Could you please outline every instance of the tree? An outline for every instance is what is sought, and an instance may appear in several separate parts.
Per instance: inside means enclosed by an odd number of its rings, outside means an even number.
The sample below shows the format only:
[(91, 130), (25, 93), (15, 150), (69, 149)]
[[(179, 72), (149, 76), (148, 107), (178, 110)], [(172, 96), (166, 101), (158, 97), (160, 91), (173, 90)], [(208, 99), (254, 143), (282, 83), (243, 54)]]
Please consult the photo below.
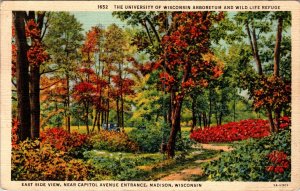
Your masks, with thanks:
[[(16, 48), (13, 43), (13, 51), (19, 50), (15, 53), (13, 52), (13, 57), (22, 57), (26, 55), (27, 59), (23, 58), (22, 60), (13, 58), (13, 67), (15, 64), (17, 76), (17, 83), (14, 85), (19, 89), (25, 88), (20, 92), (18, 89), (18, 99), (24, 99), (19, 97), (22, 96), (27, 97), (27, 85), (29, 88), (29, 97), (30, 107), (27, 107), (27, 101), (20, 101), (23, 103), (18, 103), (19, 110), (22, 110), (22, 104), (25, 104), (30, 115), (29, 119), (30, 123), (25, 125), (23, 122), (19, 125), (23, 128), (28, 129), (27, 125), (29, 125), (30, 131), (30, 138), (34, 139), (39, 137), (40, 125), (40, 89), (39, 85), (40, 81), (40, 73), (39, 69), (41, 64), (45, 62), (48, 58), (48, 54), (45, 52), (43, 43), (42, 42), (43, 34), (44, 36), (46, 30), (44, 26), (44, 22), (45, 12), (39, 12), (29, 11), (28, 13), (20, 12), (15, 12), (16, 19), (13, 28), (16, 33), (13, 32), (13, 37), (15, 38)], [(19, 68), (18, 69), (20, 63), (24, 63), (23, 67), (27, 70), (20, 70), (25, 72), (21, 74)], [(23, 75), (25, 80), (21, 80), (19, 75)], [(18, 118), (23, 118), (21, 114), (19, 112)], [(22, 38), (22, 44), (19, 43)], [(26, 71), (30, 72), (28, 75)], [(25, 39), (23, 35), (23, 34), (25, 34)], [(19, 14), (22, 16), (17, 16)], [(14, 66), (13, 69), (14, 72)]]
[(29, 14), (27, 24), (27, 33), (30, 38), (31, 44), (30, 48), (27, 53), (30, 69), (30, 77), (29, 84), (30, 96), (31, 118), (31, 138), (39, 138), (40, 132), (40, 65), (44, 63), (48, 59), (48, 55), (45, 50), (42, 40), (46, 30), (45, 28), (43, 32), (44, 23), (45, 12), (37, 12), (35, 17), (35, 14), (32, 10)]
[(127, 21), (130, 25), (141, 26), (146, 30), (137, 34), (138, 37), (135, 42), (140, 50), (147, 51), (150, 55), (150, 59), (157, 60), (147, 64), (143, 67), (150, 73), (154, 70), (159, 70), (160, 80), (156, 83), (161, 84), (159, 89), (170, 93), (170, 100), (166, 103), (169, 103), (168, 120), (170, 122), (171, 132), (169, 138), (167, 149), (168, 153), (168, 157), (174, 157), (174, 151), (176, 136), (180, 129), (180, 115), (183, 101), (186, 95), (190, 93), (192, 89), (207, 86), (209, 81), (212, 77), (217, 78), (221, 73), (220, 69), (207, 55), (207, 60), (203, 59), (202, 55), (210, 53), (210, 29), (213, 22), (222, 19), (222, 13), (218, 14), (213, 12), (195, 12), (187, 13), (153, 12), (149, 13), (137, 12), (135, 13), (124, 12), (120, 13), (113, 13), (120, 18)]
[[(256, 83), (250, 84), (249, 91), (250, 89), (250, 94), (254, 99), (254, 105), (255, 109), (266, 108), (267, 114), (270, 124), (270, 132), (277, 132), (280, 127), (280, 117), (283, 106), (284, 107), (290, 103), (290, 82), (281, 78), (280, 75), (280, 56), (282, 40), (282, 34), (284, 28), (288, 29), (290, 26), (290, 13), (286, 12), (262, 12), (258, 13), (248, 12), (243, 13), (238, 13), (235, 18), (239, 22), (243, 24), (247, 33), (249, 42), (254, 60), (256, 64), (258, 77), (255, 79)], [(263, 71), (262, 57), (265, 60), (266, 64), (272, 62), (273, 68), (272, 76), (266, 77), (270, 73), (267, 71)], [(276, 37), (270, 35), (274, 26), (273, 21), (277, 21)], [(273, 51), (270, 51), (271, 47), (266, 45), (266, 41), (270, 41), (270, 39), (274, 39), (275, 43), (270, 43), (274, 45)], [(274, 94), (279, 94), (284, 97), (280, 99), (274, 98), (277, 96), (270, 97), (270, 91)], [(279, 84), (282, 87), (272, 87)], [(273, 112), (275, 119), (275, 125), (273, 119)], [(273, 59), (269, 57), (273, 54)], [(268, 52), (268, 55), (263, 53)], [(264, 68), (268, 70), (268, 67)], [(253, 81), (253, 78), (249, 79)]]
[(84, 113), (85, 111), (84, 117), (87, 133), (88, 134), (90, 133), (89, 126), (89, 111), (90, 107), (94, 101), (96, 96), (97, 90), (97, 85), (91, 80), (95, 79), (93, 80), (97, 79), (96, 77), (92, 78), (95, 73), (94, 72), (92, 69), (84, 68), (79, 71), (83, 77), (81, 81), (74, 86), (74, 91), (72, 95), (74, 99), (78, 102), (83, 104), (84, 108)]
[(27, 42), (26, 36), (25, 25), (26, 11), (13, 11), (13, 19), (15, 31), (15, 35), (16, 53), (17, 51), (16, 58), (16, 70), (17, 92), (18, 107), (17, 116), (19, 121), (18, 136), (21, 141), (27, 139), (25, 138), (30, 138), (30, 130), (31, 126), (30, 121), (30, 110), (29, 87), (29, 83), (28, 85), (29, 79), (29, 62), (27, 56), (27, 52), (29, 48)]
[(210, 81), (219, 77), (222, 73), (221, 66), (219, 66), (212, 60), (213, 56), (210, 51), (210, 41), (209, 30), (213, 22), (222, 19), (222, 13), (218, 14), (211, 12), (193, 12), (177, 13), (173, 16), (173, 28), (170, 33), (164, 36), (162, 40), (162, 52), (158, 63), (163, 67), (164, 71), (160, 73), (160, 78), (163, 85), (166, 86), (166, 91), (170, 93), (171, 97), (171, 131), (167, 146), (168, 157), (174, 157), (175, 143), (177, 134), (180, 130), (180, 117), (183, 99), (188, 94), (195, 88), (207, 87), (209, 82)]
[(49, 29), (45, 37), (45, 43), (47, 47), (47, 50), (51, 56), (51, 62), (55, 65), (57, 75), (66, 80), (66, 90), (64, 106), (65, 122), (66, 128), (70, 133), (70, 119), (71, 115), (70, 110), (70, 82), (74, 75), (73, 71), (77, 68), (76, 66), (78, 59), (79, 55), (78, 51), (81, 45), (81, 41), (83, 40), (82, 30), (82, 24), (79, 23), (74, 16), (69, 13), (65, 12), (52, 12), (49, 21)]

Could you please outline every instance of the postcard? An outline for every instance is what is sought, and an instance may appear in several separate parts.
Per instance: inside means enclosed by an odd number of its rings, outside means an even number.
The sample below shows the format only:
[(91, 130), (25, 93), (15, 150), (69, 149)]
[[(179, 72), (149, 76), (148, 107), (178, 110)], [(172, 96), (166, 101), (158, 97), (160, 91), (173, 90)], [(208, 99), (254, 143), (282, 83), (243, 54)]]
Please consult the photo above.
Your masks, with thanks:
[(300, 106), (300, 3), (295, 1), (83, 1), (6, 1), (1, 3), (1, 106), (1, 188), (5, 190), (207, 190), (278, 190), (291, 191), (300, 189)]

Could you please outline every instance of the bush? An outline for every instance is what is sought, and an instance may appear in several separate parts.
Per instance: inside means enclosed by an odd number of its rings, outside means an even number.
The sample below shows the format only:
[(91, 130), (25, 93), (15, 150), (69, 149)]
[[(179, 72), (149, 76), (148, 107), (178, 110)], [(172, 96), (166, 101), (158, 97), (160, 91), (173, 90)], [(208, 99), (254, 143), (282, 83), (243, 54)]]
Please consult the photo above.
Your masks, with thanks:
[[(190, 138), (196, 141), (201, 143), (220, 142), (230, 142), (248, 139), (251, 138), (260, 138), (265, 137), (270, 135), (269, 128), (269, 124), (268, 120), (256, 119), (247, 119), (249, 120), (244, 120), (237, 122), (231, 122), (223, 125), (210, 127), (202, 129), (198, 129), (191, 133)], [(281, 117), (281, 123), (280, 128), (283, 129), (290, 125), (290, 119), (287, 117)]]
[(130, 131), (128, 135), (130, 139), (136, 142), (139, 146), (140, 151), (143, 152), (151, 152), (149, 153), (157, 152), (160, 150), (160, 146), (162, 142), (162, 132), (156, 128), (148, 128), (144, 129), (135, 129), (131, 131)]
[[(151, 125), (144, 129), (135, 129), (129, 132), (128, 137), (138, 143), (141, 152), (145, 152), (152, 153), (160, 151), (162, 140), (164, 140), (164, 143), (167, 144), (170, 133), (170, 129), (168, 126), (164, 126), (162, 130), (156, 127), (157, 126), (151, 126)], [(182, 151), (184, 151), (190, 149), (193, 141), (188, 136), (189, 132), (182, 132), (182, 136), (181, 140), (178, 133), (175, 148), (175, 150)]]
[(208, 177), (209, 180), (226, 181), (290, 181), (291, 175), (290, 161), (291, 151), (291, 133), (289, 129), (285, 129), (276, 134), (258, 140), (250, 139), (244, 142), (234, 150), (228, 153), (223, 153), (220, 159), (207, 164), (205, 168), (205, 173)]
[(82, 160), (71, 158), (67, 153), (63, 151), (59, 151), (51, 146), (50, 144), (41, 144), (39, 140), (33, 141), (26, 140), (18, 144), (18, 148), (12, 150), (12, 165), (11, 170), (12, 180), (40, 181), (49, 180), (61, 180), (59, 181), (68, 180), (88, 180), (89, 176), (90, 176), (89, 172), (91, 168), (90, 166), (84, 164)]
[(82, 153), (86, 150), (87, 150), (91, 147), (90, 144), (89, 137), (88, 135), (82, 134), (76, 132), (70, 133), (67, 131), (61, 128), (52, 128), (42, 132), (41, 133), (40, 137), (42, 144), (48, 144), (54, 147), (58, 150), (64, 151), (69, 153), (69, 155), (70, 155), (77, 158), (81, 158), (83, 157)]
[(138, 151), (138, 144), (131, 140), (129, 138), (126, 133), (122, 132), (119, 132), (102, 130), (99, 134), (95, 135), (91, 138), (91, 141), (93, 145), (93, 148), (101, 150), (106, 150), (114, 152), (117, 151), (130, 152), (134, 152)]

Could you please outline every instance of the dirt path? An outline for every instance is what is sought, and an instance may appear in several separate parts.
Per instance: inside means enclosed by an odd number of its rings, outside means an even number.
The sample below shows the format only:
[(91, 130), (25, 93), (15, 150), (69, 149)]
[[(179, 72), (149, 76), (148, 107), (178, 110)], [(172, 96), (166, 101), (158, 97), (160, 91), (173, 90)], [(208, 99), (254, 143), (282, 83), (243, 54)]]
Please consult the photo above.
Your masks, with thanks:
[(216, 150), (228, 152), (228, 151), (232, 151), (233, 149), (232, 147), (224, 145), (220, 145), (206, 144), (201, 144), (201, 146), (203, 149), (212, 150)]
[[(179, 180), (191, 180), (191, 177), (194, 176), (203, 176), (204, 171), (203, 170), (202, 168), (198, 167), (195, 167), (191, 168), (187, 168), (175, 173), (172, 173), (160, 179), (160, 180), (164, 181)], [(217, 150), (227, 152), (232, 151), (233, 149), (232, 147), (224, 145), (203, 144), (202, 144), (198, 145), (196, 145), (195, 148), (211, 150)], [(201, 160), (197, 160), (193, 162), (195, 163), (199, 163), (197, 164), (209, 162), (215, 160), (216, 160), (221, 156), (219, 155), (216, 156), (208, 159)]]

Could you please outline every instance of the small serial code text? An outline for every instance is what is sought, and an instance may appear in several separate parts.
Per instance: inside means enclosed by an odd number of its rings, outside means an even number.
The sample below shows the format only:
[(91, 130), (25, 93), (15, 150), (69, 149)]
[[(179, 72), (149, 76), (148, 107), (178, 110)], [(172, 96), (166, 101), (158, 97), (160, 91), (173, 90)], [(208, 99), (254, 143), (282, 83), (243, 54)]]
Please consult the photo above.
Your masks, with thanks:
[(276, 183), (272, 185), (275, 187), (286, 187), (290, 186), (286, 183)]

